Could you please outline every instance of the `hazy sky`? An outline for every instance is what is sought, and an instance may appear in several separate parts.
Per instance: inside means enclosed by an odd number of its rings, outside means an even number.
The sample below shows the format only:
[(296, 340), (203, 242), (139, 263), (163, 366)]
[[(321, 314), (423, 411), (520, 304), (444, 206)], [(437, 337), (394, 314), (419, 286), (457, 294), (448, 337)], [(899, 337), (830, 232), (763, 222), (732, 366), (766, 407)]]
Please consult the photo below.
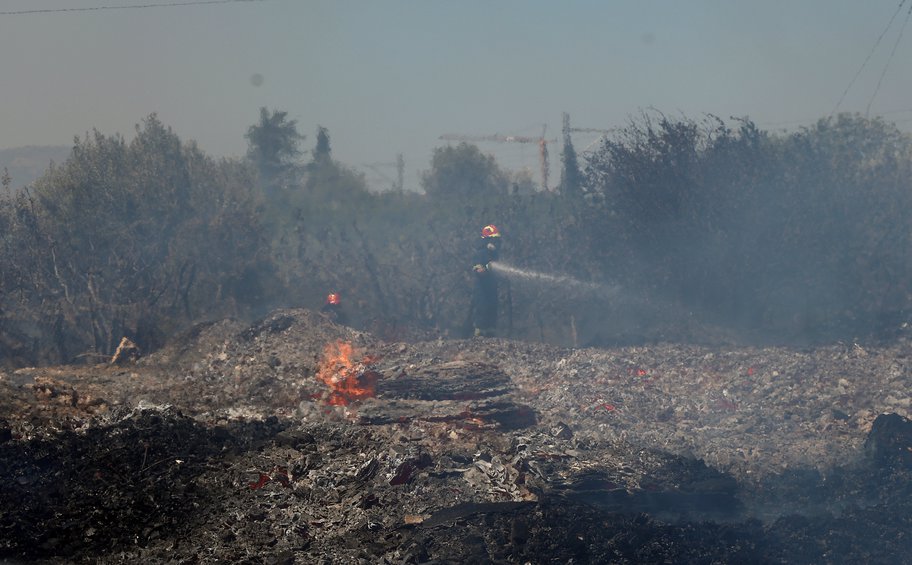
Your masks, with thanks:
[[(414, 187), (442, 133), (538, 136), (546, 123), (550, 137), (559, 137), (562, 111), (570, 114), (573, 127), (608, 128), (620, 126), (649, 107), (677, 116), (749, 116), (766, 129), (793, 129), (832, 113), (851, 84), (838, 110), (882, 115), (907, 130), (912, 126), (912, 29), (903, 29), (912, 0), (884, 0), (547, 0), (266, 0), (81, 11), (85, 8), (186, 3), (179, 0), (0, 0), (0, 56), (2, 76), (0, 148), (28, 145), (66, 145), (92, 129), (132, 137), (134, 124), (154, 111), (184, 139), (194, 139), (210, 155), (242, 155), (246, 149), (245, 131), (257, 121), (260, 106), (289, 112), (312, 149), (317, 124), (329, 128), (335, 158), (351, 165), (394, 162), (398, 153), (404, 154), (408, 185)], [(509, 168), (524, 167), (538, 173), (534, 145), (479, 143)], [(595, 135), (577, 135), (577, 149), (592, 142)], [(552, 146), (552, 168), (556, 173), (559, 145)], [(366, 168), (371, 182), (384, 183)]]

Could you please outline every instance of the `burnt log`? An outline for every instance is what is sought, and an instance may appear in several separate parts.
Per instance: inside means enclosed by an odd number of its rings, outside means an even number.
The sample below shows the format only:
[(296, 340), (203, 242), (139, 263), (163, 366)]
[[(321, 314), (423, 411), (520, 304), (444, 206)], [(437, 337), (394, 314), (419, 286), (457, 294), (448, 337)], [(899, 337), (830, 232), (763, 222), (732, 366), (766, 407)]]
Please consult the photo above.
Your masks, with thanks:
[(510, 378), (495, 366), (478, 363), (453, 362), (421, 368), (410, 374), (403, 372), (398, 375), (382, 379), (377, 386), (376, 391), (378, 398), (420, 400), (476, 400), (503, 395), (511, 391), (513, 387)]
[(452, 362), (421, 367), (408, 374), (404, 372), (391, 376), (386, 375), (377, 380), (375, 389), (377, 402), (368, 403), (359, 408), (360, 424), (367, 425), (403, 424), (414, 421), (450, 423), (455, 427), (478, 430), (495, 429), (506, 431), (528, 428), (538, 422), (538, 414), (527, 405), (518, 404), (510, 397), (513, 387), (512, 380), (497, 367), (481, 363)]
[(359, 424), (366, 425), (404, 424), (415, 421), (449, 423), (458, 428), (474, 430), (495, 429), (502, 431), (511, 431), (527, 428), (536, 424), (538, 420), (537, 412), (527, 405), (519, 404), (507, 399), (472, 402), (467, 404), (450, 401), (429, 403), (417, 401), (413, 402), (403, 401), (382, 404), (376, 403), (361, 407), (359, 411)]

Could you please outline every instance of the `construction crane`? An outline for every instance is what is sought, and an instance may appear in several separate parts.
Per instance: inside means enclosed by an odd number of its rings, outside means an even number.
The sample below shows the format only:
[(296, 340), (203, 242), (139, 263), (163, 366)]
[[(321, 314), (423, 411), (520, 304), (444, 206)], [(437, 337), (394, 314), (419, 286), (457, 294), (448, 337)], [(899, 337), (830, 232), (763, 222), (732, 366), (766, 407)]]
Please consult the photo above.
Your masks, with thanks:
[(563, 140), (565, 144), (569, 144), (571, 139), (571, 133), (598, 133), (600, 135), (584, 149), (579, 153), (585, 153), (589, 151), (591, 147), (603, 139), (609, 134), (617, 130), (617, 128), (613, 129), (583, 128), (576, 127), (576, 128), (570, 126), (570, 118), (569, 113), (563, 111), (562, 118), (563, 126), (562, 130), (563, 134)]
[[(362, 166), (369, 169), (382, 178), (390, 183), (394, 190), (402, 191), (404, 186), (404, 174), (405, 164), (403, 154), (398, 153), (395, 162), (384, 162), (363, 164)], [(397, 173), (397, 177), (395, 180), (389, 177), (383, 170), (390, 167), (396, 167)]]
[(541, 180), (543, 189), (549, 190), (549, 174), (550, 170), (549, 163), (548, 143), (558, 141), (555, 139), (547, 140), (545, 136), (547, 128), (547, 124), (543, 124), (541, 137), (520, 136), (495, 134), (491, 135), (479, 135), (475, 136), (456, 134), (447, 134), (441, 135), (439, 139), (451, 141), (500, 142), (512, 143), (537, 144), (539, 149), (539, 153)]

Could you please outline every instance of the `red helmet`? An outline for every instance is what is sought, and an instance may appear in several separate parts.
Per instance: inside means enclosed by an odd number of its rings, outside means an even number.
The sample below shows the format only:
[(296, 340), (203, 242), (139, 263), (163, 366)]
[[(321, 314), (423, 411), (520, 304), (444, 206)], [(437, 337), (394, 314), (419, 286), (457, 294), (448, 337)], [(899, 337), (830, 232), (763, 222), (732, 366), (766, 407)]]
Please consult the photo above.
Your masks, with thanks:
[(500, 237), (500, 233), (498, 228), (495, 225), (491, 224), (483, 227), (481, 234), (482, 238)]
[(339, 305), (340, 303), (340, 298), (339, 294), (335, 293), (331, 293), (327, 295), (326, 299), (326, 303), (332, 305)]

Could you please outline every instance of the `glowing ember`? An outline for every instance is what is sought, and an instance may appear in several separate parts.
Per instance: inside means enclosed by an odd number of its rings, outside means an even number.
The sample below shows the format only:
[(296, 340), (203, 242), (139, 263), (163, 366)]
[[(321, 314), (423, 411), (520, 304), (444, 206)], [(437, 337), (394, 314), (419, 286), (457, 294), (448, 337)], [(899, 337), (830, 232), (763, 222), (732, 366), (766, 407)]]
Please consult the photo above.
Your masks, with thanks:
[(375, 396), (375, 385), (379, 374), (368, 367), (375, 359), (365, 356), (359, 361), (353, 360), (354, 350), (352, 344), (340, 340), (335, 343), (327, 344), (324, 349), (323, 359), (316, 377), (330, 388), (327, 398), (325, 403), (336, 406), (345, 406), (354, 401)]

